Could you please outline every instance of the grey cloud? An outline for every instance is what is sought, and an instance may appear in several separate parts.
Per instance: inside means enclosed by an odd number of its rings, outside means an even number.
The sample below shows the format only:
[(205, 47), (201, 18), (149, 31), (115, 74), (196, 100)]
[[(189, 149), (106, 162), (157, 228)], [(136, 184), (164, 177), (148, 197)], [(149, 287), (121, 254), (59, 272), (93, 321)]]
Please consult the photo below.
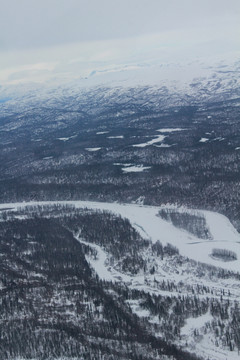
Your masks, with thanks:
[(0, 0), (0, 49), (15, 49), (44, 47), (70, 43), (74, 42), (91, 41), (131, 37), (151, 33), (188, 28), (193, 28), (197, 26), (208, 26), (213, 31), (219, 27), (237, 24), (239, 19), (240, 9), (240, 0), (204, 0), (200, 1), (186, 0), (70, 0)]

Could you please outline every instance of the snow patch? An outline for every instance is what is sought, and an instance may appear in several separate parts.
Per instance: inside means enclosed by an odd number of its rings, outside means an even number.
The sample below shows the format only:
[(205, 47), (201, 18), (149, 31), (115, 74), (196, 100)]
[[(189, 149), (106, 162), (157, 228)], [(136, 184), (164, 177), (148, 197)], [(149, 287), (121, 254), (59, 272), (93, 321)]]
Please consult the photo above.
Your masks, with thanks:
[(162, 144), (158, 145), (154, 145), (155, 147), (160, 148), (169, 148), (173, 146), (174, 145), (165, 144)]
[(109, 139), (122, 139), (125, 137), (122, 135), (118, 135), (120, 136), (112, 136), (106, 137)]
[(121, 163), (115, 163), (112, 165), (119, 166), (123, 166), (126, 167), (131, 166), (134, 164), (128, 163), (127, 164)]
[(204, 143), (210, 140), (207, 138), (202, 137), (199, 141), (199, 142)]
[(109, 131), (100, 131), (102, 132), (97, 132), (96, 135), (101, 135), (109, 133)]
[(66, 137), (56, 138), (61, 141), (65, 141), (64, 142), (76, 137), (78, 135), (74, 135), (69, 137)]
[(191, 336), (195, 330), (200, 330), (207, 322), (211, 322), (213, 319), (212, 315), (209, 313), (207, 313), (203, 315), (195, 318), (191, 318), (187, 319), (186, 323), (181, 329), (181, 335), (184, 336)]
[(86, 148), (84, 149), (90, 152), (93, 152), (98, 151), (102, 148), (101, 147), (97, 147), (95, 148)]
[(180, 128), (162, 128), (164, 129), (159, 129), (156, 131), (163, 133), (169, 133), (181, 131), (187, 130), (188, 129)]
[(128, 173), (131, 172), (143, 172), (143, 171), (151, 169), (151, 167), (149, 167), (145, 166), (145, 167), (142, 165), (138, 165), (134, 166), (126, 167), (122, 168), (122, 172), (123, 171), (127, 173), (128, 171)]
[(164, 135), (157, 135), (155, 138), (149, 141), (144, 143), (137, 144), (131, 145), (134, 147), (142, 147), (140, 148), (152, 145), (159, 142), (161, 142), (167, 137)]
[(222, 137), (218, 137), (216, 138), (215, 138), (211, 141), (222, 141), (226, 139)]
[(47, 156), (49, 157), (44, 157), (43, 160), (48, 160), (53, 158), (53, 156)]

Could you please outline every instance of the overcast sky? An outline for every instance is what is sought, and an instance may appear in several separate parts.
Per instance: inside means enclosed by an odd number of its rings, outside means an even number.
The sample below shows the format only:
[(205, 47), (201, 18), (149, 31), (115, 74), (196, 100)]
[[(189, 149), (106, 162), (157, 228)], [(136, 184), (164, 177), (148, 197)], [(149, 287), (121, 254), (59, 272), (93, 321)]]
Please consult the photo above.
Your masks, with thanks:
[(119, 64), (159, 60), (169, 61), (179, 58), (189, 57), (210, 56), (232, 53), (240, 50), (240, 0), (89, 0), (0, 0), (0, 82), (21, 81), (21, 79), (35, 77), (39, 74), (47, 79), (53, 73), (59, 76), (70, 76), (74, 73), (81, 75), (90, 71), (104, 64), (109, 66)]

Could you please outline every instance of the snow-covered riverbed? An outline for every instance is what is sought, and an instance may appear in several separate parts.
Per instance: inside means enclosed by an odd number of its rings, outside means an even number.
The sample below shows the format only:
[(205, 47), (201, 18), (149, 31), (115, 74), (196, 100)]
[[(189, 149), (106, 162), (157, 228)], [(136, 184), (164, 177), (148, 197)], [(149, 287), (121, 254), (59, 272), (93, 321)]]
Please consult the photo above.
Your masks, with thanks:
[[(171, 223), (160, 218), (158, 214), (160, 207), (131, 204), (107, 203), (102, 202), (80, 201), (52, 201), (48, 202), (32, 202), (16, 203), (0, 204), (0, 209), (10, 208), (15, 209), (30, 205), (59, 204), (70, 204), (74, 205), (78, 208), (88, 208), (98, 210), (106, 210), (120, 215), (129, 219), (131, 223), (141, 234), (145, 238), (150, 239), (153, 243), (160, 240), (163, 245), (169, 243), (177, 247), (182, 255), (186, 256), (191, 259), (202, 262), (221, 267), (228, 270), (239, 271), (240, 267), (240, 235), (230, 222), (228, 218), (220, 214), (208, 211), (198, 211), (205, 217), (207, 225), (212, 236), (212, 240), (206, 240), (200, 239), (188, 232), (175, 227)], [(214, 248), (230, 250), (237, 254), (237, 260), (227, 262), (211, 257), (211, 253)], [(185, 209), (187, 211), (191, 213), (191, 210)], [(167, 204), (165, 207), (168, 208)]]

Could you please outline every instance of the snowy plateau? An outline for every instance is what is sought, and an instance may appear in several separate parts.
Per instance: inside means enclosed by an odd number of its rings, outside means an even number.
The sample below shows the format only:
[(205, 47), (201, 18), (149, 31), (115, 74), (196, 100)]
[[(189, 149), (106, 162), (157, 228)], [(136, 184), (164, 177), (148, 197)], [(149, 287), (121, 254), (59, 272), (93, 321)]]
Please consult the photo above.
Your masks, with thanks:
[(93, 71), (88, 77), (77, 79), (65, 84), (18, 84), (0, 86), (0, 358), (4, 360), (236, 360), (240, 357), (240, 119), (240, 87), (239, 78), (240, 60), (233, 62), (201, 63), (201, 72), (195, 73), (196, 64), (172, 64), (133, 66)]

